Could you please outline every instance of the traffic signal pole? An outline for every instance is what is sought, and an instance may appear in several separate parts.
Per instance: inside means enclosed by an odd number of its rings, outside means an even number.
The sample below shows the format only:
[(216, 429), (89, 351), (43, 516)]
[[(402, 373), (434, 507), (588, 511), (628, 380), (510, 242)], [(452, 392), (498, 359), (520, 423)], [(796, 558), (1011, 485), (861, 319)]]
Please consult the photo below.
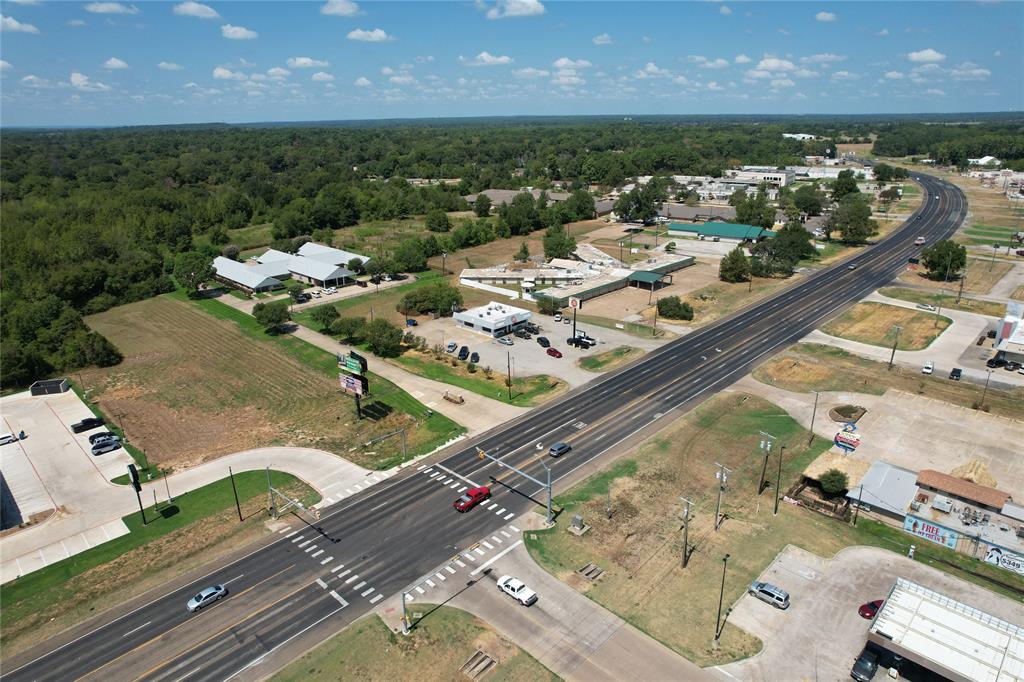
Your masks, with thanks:
[(537, 460), (545, 469), (547, 474), (547, 483), (541, 481), (513, 466), (485, 452), (484, 450), (477, 448), (479, 459), (488, 459), (495, 463), (500, 467), (509, 469), (532, 482), (546, 489), (547, 493), (547, 525), (553, 524), (552, 498), (552, 492), (551, 469), (539, 456)]

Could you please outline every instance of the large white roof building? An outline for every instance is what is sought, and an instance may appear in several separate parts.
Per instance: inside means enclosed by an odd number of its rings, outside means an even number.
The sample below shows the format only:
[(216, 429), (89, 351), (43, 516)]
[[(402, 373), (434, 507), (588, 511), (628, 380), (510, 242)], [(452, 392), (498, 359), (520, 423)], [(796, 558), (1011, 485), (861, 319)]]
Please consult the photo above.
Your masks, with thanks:
[(281, 281), (260, 271), (256, 268), (227, 258), (218, 256), (214, 260), (213, 265), (217, 279), (251, 292), (262, 292), (281, 286)]
[(458, 326), (494, 337), (503, 336), (526, 325), (532, 316), (531, 311), (500, 303), (492, 302), (487, 305), (457, 312), (453, 316)]

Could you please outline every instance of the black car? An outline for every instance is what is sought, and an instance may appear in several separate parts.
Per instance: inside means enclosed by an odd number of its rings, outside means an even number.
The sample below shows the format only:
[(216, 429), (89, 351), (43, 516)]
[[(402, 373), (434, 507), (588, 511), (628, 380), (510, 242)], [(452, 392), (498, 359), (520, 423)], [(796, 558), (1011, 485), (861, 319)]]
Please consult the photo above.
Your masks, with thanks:
[(478, 352), (472, 352), (469, 358), (469, 361), (475, 364), (480, 362), (479, 361), (479, 356)]
[(956, 381), (960, 381), (962, 376), (962, 368), (953, 368), (949, 375), (949, 379)]
[(464, 361), (469, 357), (470, 352), (467, 346), (462, 346), (459, 351), (457, 356), (459, 360)]
[(356, 280), (356, 282), (357, 286), (366, 288), (368, 285), (367, 281), (363, 280)]
[(527, 331), (532, 334), (537, 334), (540, 332), (540, 328), (536, 325), (532, 324), (528, 324), (523, 328)]
[(1021, 369), (1021, 364), (1014, 361), (1009, 361), (1003, 368), (1008, 371), (1015, 372)]
[(878, 668), (878, 654), (875, 650), (866, 647), (856, 660), (851, 671), (851, 677), (859, 682), (870, 682), (876, 673)]
[(550, 347), (550, 342), (546, 337), (540, 336), (536, 340), (539, 345), (544, 348)]
[(531, 334), (524, 329), (520, 329), (513, 332), (515, 337), (523, 339), (528, 340), (532, 338)]
[(1007, 362), (1005, 359), (999, 358), (991, 358), (986, 362), (986, 366), (990, 368), (997, 368), (1006, 366)]
[(90, 444), (95, 444), (98, 442), (108, 440), (118, 440), (118, 436), (111, 432), (107, 431), (90, 435), (89, 440)]
[(71, 428), (74, 433), (81, 433), (98, 427), (104, 425), (104, 419), (97, 417), (91, 417), (82, 420), (72, 425)]

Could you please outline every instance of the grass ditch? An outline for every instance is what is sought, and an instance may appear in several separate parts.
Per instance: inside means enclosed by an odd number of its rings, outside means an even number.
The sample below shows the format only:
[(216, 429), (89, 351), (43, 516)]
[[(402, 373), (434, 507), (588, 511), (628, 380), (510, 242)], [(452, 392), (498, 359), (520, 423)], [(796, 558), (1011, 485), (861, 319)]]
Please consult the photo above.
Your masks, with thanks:
[(459, 672), (459, 668), (479, 649), (495, 659), (496, 665), (485, 675), (488, 681), (514, 682), (555, 681), (560, 679), (532, 657), (475, 616), (456, 608), (417, 603), (416, 610), (429, 611), (429, 616), (415, 626), (409, 636), (396, 635), (374, 614), (365, 616), (278, 672), (272, 679), (276, 682), (332, 682), (343, 679), (388, 680), (414, 679), (418, 678), (444, 680), (466, 679)]
[[(840, 315), (821, 327), (821, 331), (832, 336), (877, 346), (891, 347), (895, 340), (899, 350), (921, 350), (926, 348), (953, 322), (949, 318), (902, 307), (873, 302), (859, 302)], [(896, 324), (902, 328), (897, 337), (893, 328)]]
[[(244, 521), (238, 522), (230, 480), (226, 478), (175, 497), (173, 502), (145, 508), (148, 524), (143, 524), (137, 511), (122, 517), (129, 533), (0, 586), (0, 600), (4, 605), (0, 625), (5, 657), (32, 645), (71, 625), (165, 582), (200, 563), (208, 562), (265, 535), (266, 473), (261, 470), (234, 474)], [(272, 471), (271, 478), (275, 487), (301, 499), (306, 504), (316, 504), (321, 496), (294, 476)]]
[(597, 372), (607, 371), (629, 362), (643, 354), (642, 350), (637, 348), (625, 346), (620, 346), (605, 352), (580, 358), (578, 361), (579, 366), (587, 370)]
[(525, 407), (538, 405), (564, 393), (568, 388), (566, 383), (548, 375), (536, 375), (513, 379), (511, 401), (505, 376), (501, 371), (491, 371), (491, 378), (487, 378), (484, 368), (479, 368), (474, 372), (469, 372), (468, 365), (456, 360), (458, 366), (453, 366), (450, 355), (436, 361), (430, 353), (421, 353), (414, 351), (407, 351), (392, 362), (421, 376), (457, 387), (508, 404)]
[(920, 290), (901, 287), (886, 287), (879, 290), (879, 293), (885, 296), (911, 302), (932, 305), (937, 307), (941, 304), (942, 308), (974, 313), (994, 317), (1002, 317), (1005, 311), (1005, 305), (996, 302), (963, 297), (957, 303), (957, 297), (949, 294), (945, 295)]

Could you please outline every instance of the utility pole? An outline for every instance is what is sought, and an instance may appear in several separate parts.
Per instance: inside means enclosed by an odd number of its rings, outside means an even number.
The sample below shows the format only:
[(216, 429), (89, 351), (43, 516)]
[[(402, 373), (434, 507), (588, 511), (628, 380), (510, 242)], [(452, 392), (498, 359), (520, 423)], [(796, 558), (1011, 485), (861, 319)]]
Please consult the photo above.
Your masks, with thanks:
[(405, 590), (403, 590), (401, 595), (402, 617), (402, 633), (407, 636), (410, 634), (408, 613), (406, 606), (406, 598), (407, 594)]
[(979, 408), (977, 409), (982, 409), (984, 406), (985, 399), (987, 395), (987, 391), (992, 373), (992, 371), (990, 368), (987, 372), (986, 380), (983, 392), (983, 395), (979, 404)]
[(576, 338), (576, 320), (577, 308), (575, 307), (573, 308), (572, 333), (573, 338)]
[(680, 500), (686, 504), (683, 519), (683, 531), (684, 535), (683, 539), (682, 568), (686, 568), (688, 565), (688, 561), (690, 553), (688, 538), (688, 526), (690, 518), (691, 501), (684, 497), (680, 496)]
[(173, 499), (170, 494), (168, 481), (168, 477), (165, 473), (164, 477), (165, 483), (165, 488), (167, 493), (168, 503), (169, 504), (173, 503)]
[(993, 254), (990, 263), (989, 271), (991, 271), (994, 264), (995, 257), (999, 247), (999, 243), (994, 243), (993, 246)]
[[(442, 255), (442, 276), (446, 276), (446, 262), (447, 252), (443, 250)], [(404, 597), (403, 599), (403, 605), (404, 603)]]
[(624, 244), (621, 240), (618, 243), (620, 255), (620, 259), (619, 257), (620, 262), (624, 262), (623, 260), (623, 256), (622, 251)]
[(492, 461), (500, 468), (505, 468), (509, 469), (530, 481), (547, 489), (547, 524), (550, 526), (553, 522), (552, 497), (552, 492), (551, 469), (542, 458), (538, 457), (537, 460), (545, 469), (547, 474), (547, 484), (539, 480), (506, 462), (487, 453), (477, 446), (478, 458), (482, 460), (486, 458)]
[(652, 333), (652, 337), (656, 335), (656, 331), (658, 316), (658, 311), (657, 300), (654, 307), (654, 320)]
[(723, 558), (723, 571), (720, 592), (720, 597), (716, 619), (715, 634), (713, 642), (713, 646), (717, 648), (719, 643), (722, 627), (720, 626), (721, 620), (721, 614), (724, 597), (724, 588), (726, 573), (728, 559), (730, 558), (730, 554), (725, 554)]
[(239, 499), (237, 494), (237, 490), (231, 467), (229, 467), (229, 476), (231, 483), (232, 487), (238, 515), (240, 523), (244, 520), (241, 512), (240, 507)]
[(812, 413), (812, 418), (809, 435), (808, 444), (809, 445), (813, 442), (814, 434), (814, 426), (819, 397), (819, 392), (815, 390), (815, 398), (814, 407)]
[(277, 516), (276, 508), (274, 503), (273, 494), (273, 490), (272, 486), (269, 465), (266, 468), (266, 473), (268, 488), (269, 510), (271, 513), (272, 518), (276, 518)]
[(857, 505), (855, 509), (855, 515), (853, 520), (853, 524), (856, 528), (859, 514), (859, 509), (861, 505), (863, 490), (863, 482), (859, 486)]
[(893, 330), (895, 330), (895, 335), (890, 358), (888, 365), (888, 369), (891, 370), (893, 365), (894, 357), (898, 343), (899, 334), (902, 329), (901, 325), (893, 325)]
[(611, 484), (609, 483), (606, 500), (606, 517), (610, 520), (612, 516), (611, 491)]
[(965, 268), (960, 280), (959, 290), (957, 295), (956, 302), (958, 304), (960, 303), (964, 287), (967, 274), (967, 269), (969, 265), (969, 259), (965, 259)]
[(511, 362), (510, 351), (507, 351), (507, 360), (508, 382), (508, 390), (509, 400), (511, 404), (512, 398), (512, 385)]
[(777, 480), (775, 494), (775, 498), (773, 516), (778, 514), (781, 483), (781, 478), (782, 466), (785, 448), (783, 444), (780, 449), (778, 461)]
[(719, 469), (716, 476), (719, 480), (718, 496), (717, 499), (715, 525), (714, 530), (718, 532), (722, 520), (721, 509), (722, 499), (728, 474), (732, 471), (718, 462), (714, 463)]
[(764, 437), (760, 442), (760, 448), (763, 454), (763, 464), (758, 486), (757, 495), (759, 496), (767, 486), (766, 475), (766, 470), (768, 461), (775, 439), (773, 435), (763, 431), (759, 431), (759, 434)]

